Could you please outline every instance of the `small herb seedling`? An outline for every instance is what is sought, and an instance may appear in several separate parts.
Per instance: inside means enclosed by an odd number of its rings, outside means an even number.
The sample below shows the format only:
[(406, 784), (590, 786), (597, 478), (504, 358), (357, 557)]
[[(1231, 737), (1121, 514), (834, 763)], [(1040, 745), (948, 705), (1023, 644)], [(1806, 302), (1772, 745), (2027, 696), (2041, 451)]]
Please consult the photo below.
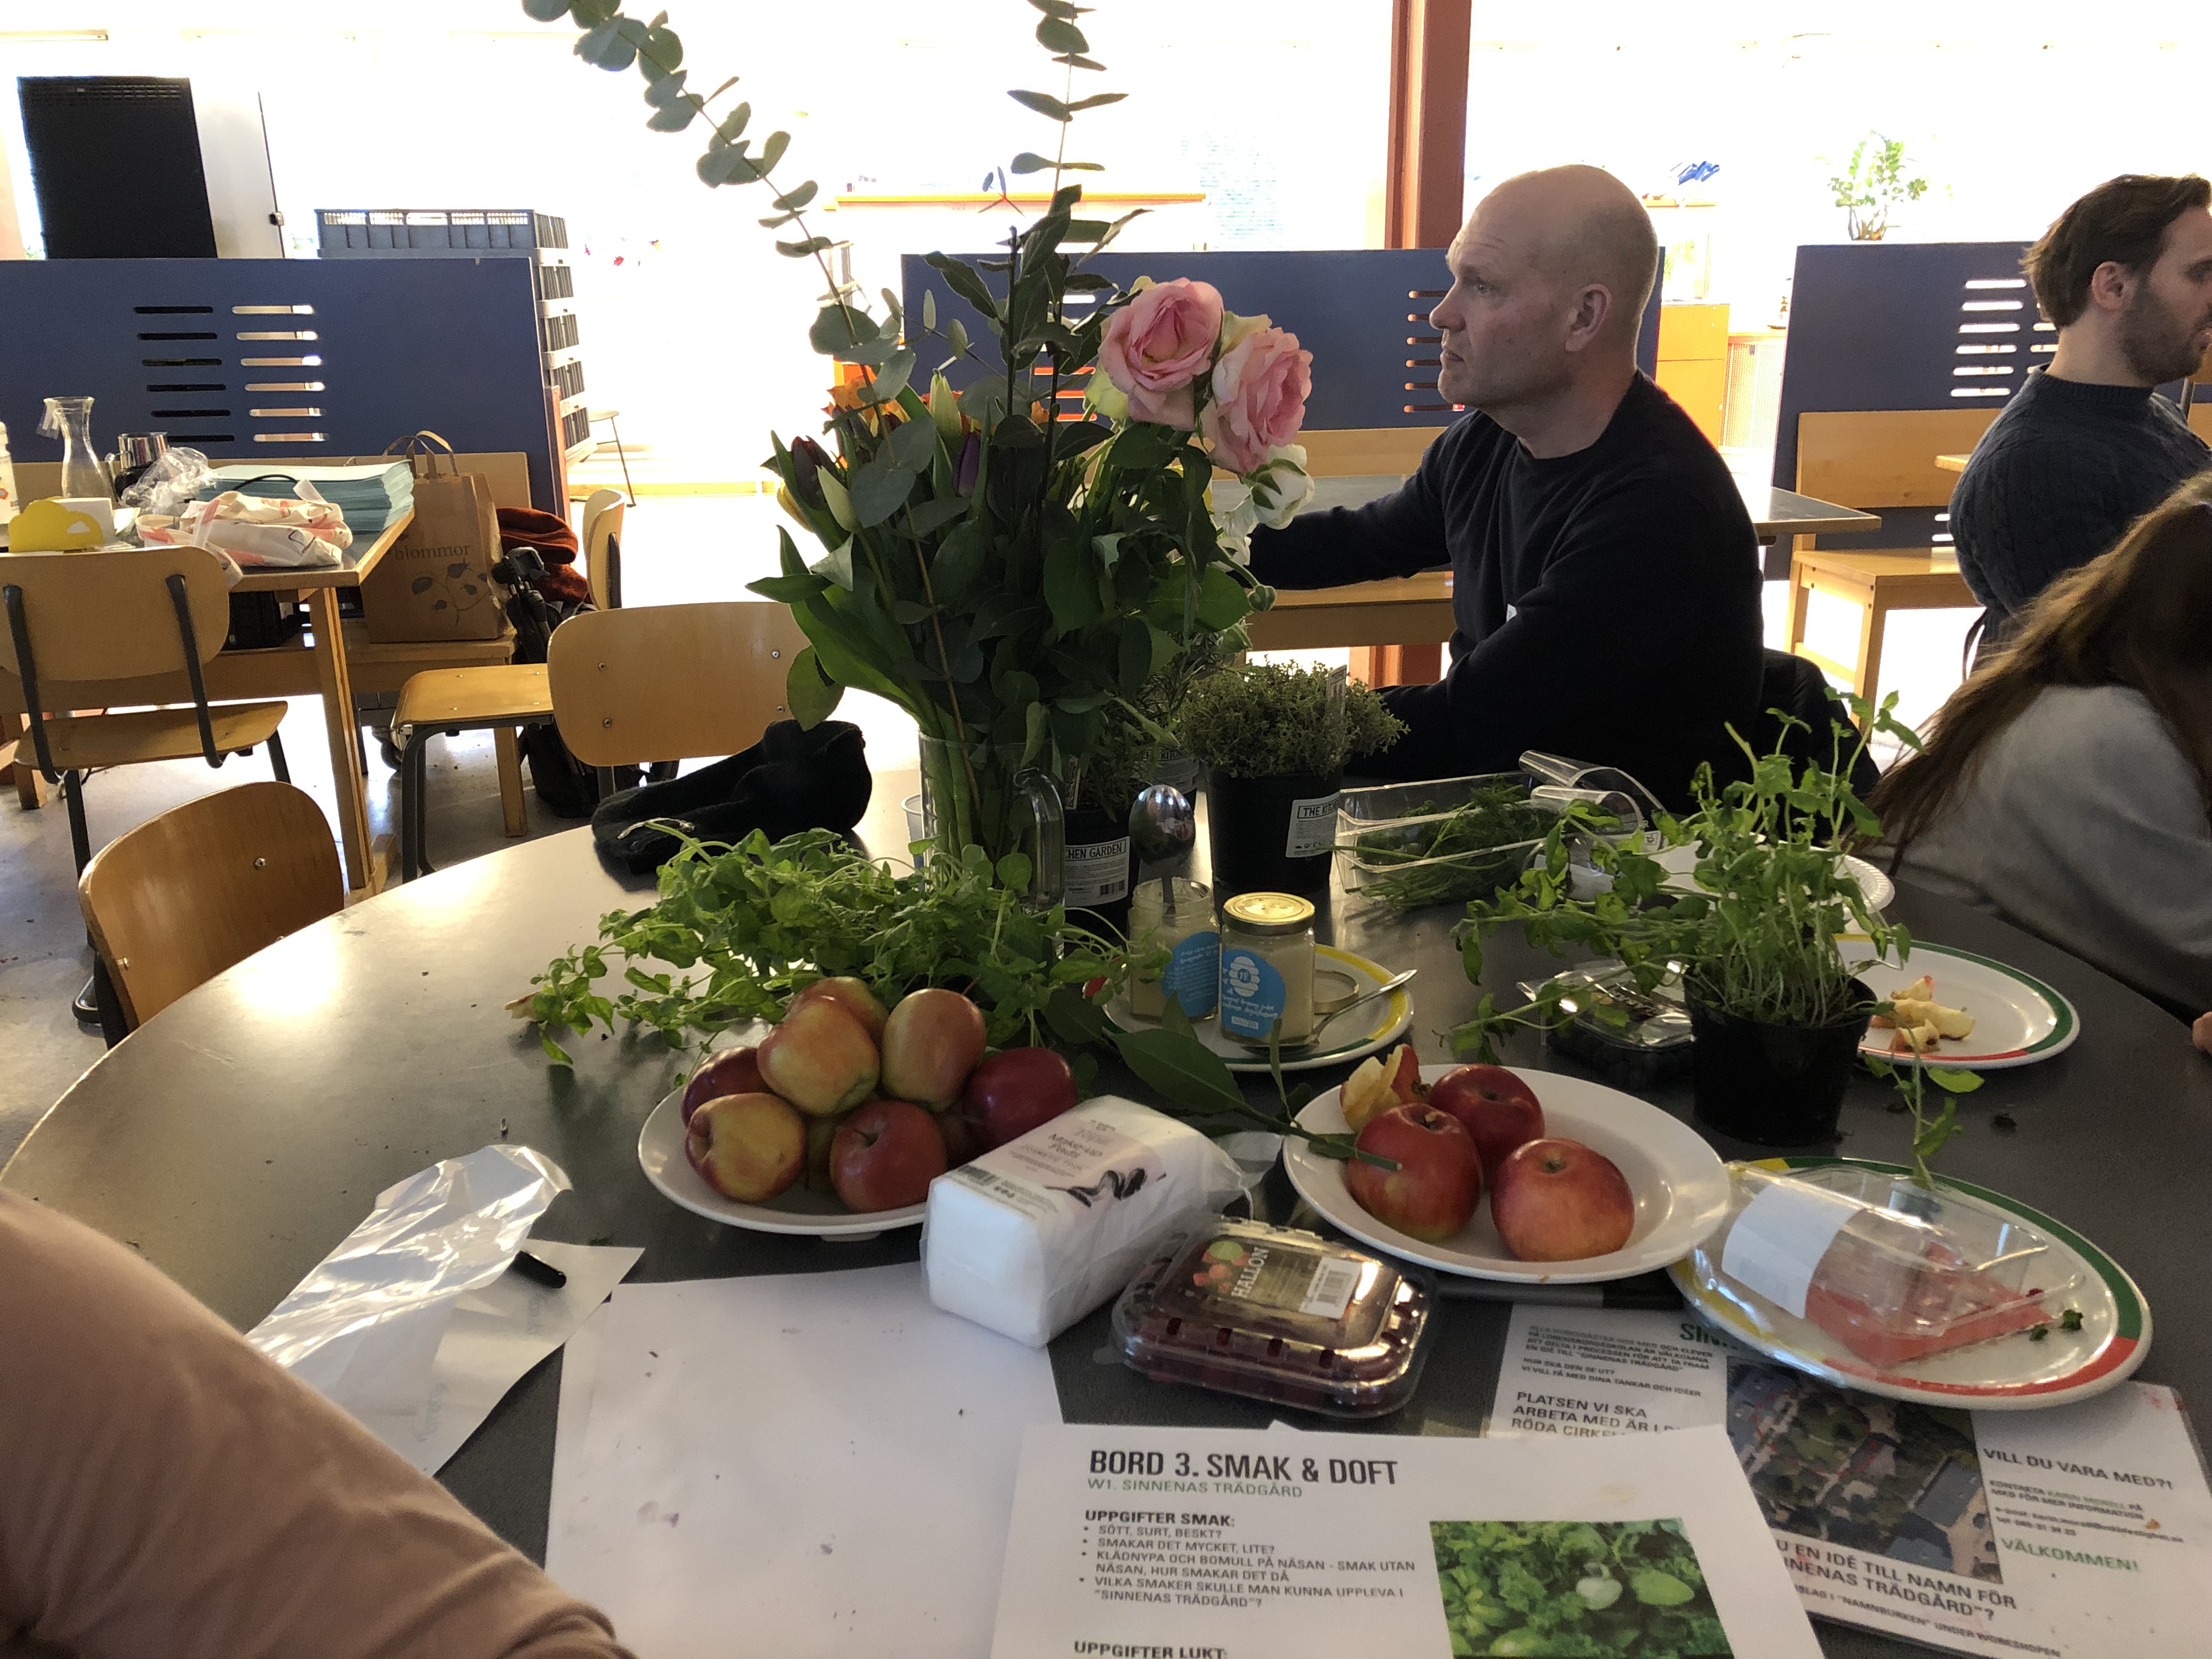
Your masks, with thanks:
[(2063, 1330), (2069, 1332), (2079, 1332), (2082, 1328), (2082, 1316), (2081, 1310), (2075, 1308), (2067, 1308), (2062, 1314), (2060, 1326)]

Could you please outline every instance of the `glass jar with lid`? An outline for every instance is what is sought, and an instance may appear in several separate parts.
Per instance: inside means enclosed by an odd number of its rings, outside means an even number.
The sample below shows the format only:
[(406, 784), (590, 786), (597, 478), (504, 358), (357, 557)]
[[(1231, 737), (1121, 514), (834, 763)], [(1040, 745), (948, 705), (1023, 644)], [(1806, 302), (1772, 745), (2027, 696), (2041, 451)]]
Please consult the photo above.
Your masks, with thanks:
[(1265, 1050), (1274, 1036), (1284, 1045), (1304, 1042), (1314, 1032), (1315, 906), (1310, 900), (1291, 894), (1254, 892), (1239, 895), (1224, 903), (1221, 927), (1221, 974), (1218, 1018), (1221, 1031), (1249, 1047)]

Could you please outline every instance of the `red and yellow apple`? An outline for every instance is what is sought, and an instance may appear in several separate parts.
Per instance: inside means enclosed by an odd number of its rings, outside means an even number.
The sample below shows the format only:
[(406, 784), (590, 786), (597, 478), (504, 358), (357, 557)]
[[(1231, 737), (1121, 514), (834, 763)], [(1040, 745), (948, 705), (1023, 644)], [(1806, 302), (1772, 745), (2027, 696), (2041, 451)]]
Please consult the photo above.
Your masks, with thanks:
[(979, 1131), (984, 1150), (998, 1147), (1071, 1109), (1077, 1103), (1078, 1088), (1068, 1062), (1057, 1051), (1040, 1046), (1006, 1050), (984, 1058), (972, 1071), (962, 1092), (959, 1109)]
[(757, 1066), (757, 1048), (750, 1044), (723, 1049), (704, 1060), (688, 1081), (680, 1105), (686, 1125), (700, 1105), (711, 1098), (764, 1091), (768, 1089)]
[(942, 988), (927, 988), (908, 993), (892, 1009), (881, 1032), (881, 1085), (886, 1095), (941, 1112), (958, 1099), (967, 1079), (982, 1058), (988, 1042), (983, 1016), (975, 1004), (959, 992)]
[(1457, 1234), (1471, 1218), (1483, 1188), (1480, 1170), (1471, 1137), (1455, 1117), (1429, 1105), (1412, 1103), (1395, 1107), (1370, 1119), (1356, 1136), (1357, 1151), (1395, 1161), (1400, 1167), (1393, 1171), (1357, 1158), (1345, 1163), (1346, 1182), (1354, 1200), (1383, 1224), (1421, 1242), (1440, 1243)]
[(724, 1196), (746, 1203), (762, 1203), (787, 1191), (801, 1176), (805, 1164), (806, 1127), (792, 1106), (771, 1093), (757, 1092), (714, 1097), (699, 1106), (686, 1128), (686, 1158), (706, 1182)]
[(1518, 1074), (1500, 1066), (1478, 1064), (1458, 1066), (1429, 1087), (1429, 1103), (1457, 1117), (1474, 1140), (1486, 1182), (1494, 1185), (1498, 1167), (1516, 1147), (1545, 1136), (1544, 1115), (1535, 1093)]
[(880, 1062), (873, 1040), (859, 1020), (841, 1002), (826, 996), (795, 1004), (759, 1046), (757, 1064), (768, 1087), (810, 1117), (831, 1117), (860, 1103), (876, 1088)]
[(1619, 1251), (1629, 1240), (1635, 1221), (1634, 1195), (1617, 1164), (1589, 1146), (1563, 1137), (1528, 1141), (1500, 1163), (1492, 1192), (1492, 1213), (1500, 1237), (1516, 1258), (1530, 1261), (1580, 1261)]
[(854, 976), (840, 975), (817, 980), (796, 993), (786, 1008), (786, 1018), (800, 1006), (817, 1000), (831, 1000), (854, 1016), (873, 1041), (880, 1041), (888, 1018), (884, 1006), (866, 982)]
[(842, 1114), (828, 1117), (805, 1117), (806, 1139), (805, 1183), (809, 1190), (825, 1194), (834, 1191), (830, 1166), (831, 1150), (836, 1132), (850, 1114)]
[(830, 1157), (831, 1176), (837, 1196), (854, 1212), (876, 1212), (919, 1204), (926, 1198), (930, 1182), (947, 1169), (946, 1150), (934, 1116), (919, 1105), (899, 1100), (876, 1100), (864, 1104), (844, 1120), (836, 1131)]
[(1425, 1098), (1428, 1089), (1421, 1081), (1419, 1063), (1411, 1044), (1401, 1044), (1386, 1057), (1372, 1055), (1362, 1061), (1340, 1089), (1339, 1101), (1348, 1127), (1355, 1134), (1375, 1116), (1397, 1104), (1417, 1103)]

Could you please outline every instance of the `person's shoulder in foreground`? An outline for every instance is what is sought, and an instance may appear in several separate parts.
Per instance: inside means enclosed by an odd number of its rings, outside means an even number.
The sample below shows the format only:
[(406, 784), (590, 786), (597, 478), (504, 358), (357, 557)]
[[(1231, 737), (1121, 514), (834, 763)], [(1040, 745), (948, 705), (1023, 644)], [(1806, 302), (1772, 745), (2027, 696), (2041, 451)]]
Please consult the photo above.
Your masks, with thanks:
[(0, 1651), (96, 1659), (629, 1659), (600, 1615), (576, 1600), (341, 1411), (274, 1364), (173, 1282), (112, 1241), (33, 1201), (0, 1191)]
[(1954, 695), (1934, 720), (1925, 750), (1888, 773), (1872, 797), (1900, 874), (2008, 918), (2180, 1011), (2212, 1007), (2212, 682), (2203, 665), (2212, 631), (2212, 473), (2194, 479), (2131, 530), (2118, 547), (2057, 581), (2024, 617), (2018, 637)]
[(2112, 548), (2129, 524), (2212, 458), (2212, 450), (2152, 388), (2193, 374), (2212, 343), (2212, 183), (2203, 178), (2125, 175), (2106, 181), (2068, 207), (2023, 258), (2037, 309), (2057, 333), (2049, 364), (2033, 374), (2021, 341), (1989, 344), (1990, 369), (2019, 376), (2017, 390), (1978, 444), (1953, 495), (1953, 526), (1962, 572), (1997, 623), (2004, 623), (2061, 574)]

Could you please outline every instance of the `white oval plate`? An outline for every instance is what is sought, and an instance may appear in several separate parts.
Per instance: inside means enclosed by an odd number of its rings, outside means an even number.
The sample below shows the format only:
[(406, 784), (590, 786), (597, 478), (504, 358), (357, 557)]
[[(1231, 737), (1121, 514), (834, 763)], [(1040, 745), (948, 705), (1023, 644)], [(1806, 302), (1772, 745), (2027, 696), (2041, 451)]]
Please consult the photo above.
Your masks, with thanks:
[(647, 1177), (661, 1194), (682, 1207), (703, 1217), (746, 1230), (831, 1237), (865, 1238), (893, 1228), (918, 1224), (924, 1219), (926, 1203), (865, 1214), (850, 1211), (834, 1194), (812, 1192), (800, 1183), (767, 1204), (749, 1204), (729, 1199), (714, 1189), (690, 1164), (684, 1152), (685, 1131), (681, 1111), (681, 1087), (665, 1097), (642, 1126), (638, 1140), (638, 1159)]
[[(2081, 1275), (2075, 1293), (2082, 1328), (2069, 1334), (2053, 1323), (2041, 1341), (2021, 1332), (1885, 1369), (1867, 1361), (1819, 1326), (1765, 1304), (1754, 1309), (1704, 1283), (1688, 1259), (1670, 1266), (1670, 1275), (1692, 1310), (1712, 1326), (1771, 1358), (1844, 1388), (1905, 1401), (1982, 1410), (2038, 1409), (2087, 1398), (2112, 1388), (2134, 1372), (2148, 1352), (2151, 1333), (2150, 1310), (2130, 1277), (2092, 1243), (2044, 1214), (1988, 1189), (1942, 1176), (1943, 1182), (2030, 1223), (2047, 1237), (2060, 1260), (2053, 1268), (2071, 1267)], [(1765, 1160), (1753, 1166), (1780, 1172), (1863, 1160), (1804, 1157)], [(1891, 1174), (1905, 1174), (1903, 1166), (1871, 1163), (1868, 1166)]]
[[(1377, 1052), (1401, 1036), (1409, 1028), (1413, 1013), (1410, 986), (1376, 1002), (1323, 1019), (1319, 1034), (1323, 1042), (1313, 1051), (1282, 1057), (1282, 1070), (1287, 1073), (1344, 1064)], [(1194, 1024), (1194, 1032), (1204, 1045), (1224, 1059), (1231, 1072), (1265, 1074), (1271, 1071), (1267, 1057), (1222, 1032), (1211, 1016)], [(1316, 945), (1317, 958), (1347, 973), (1361, 993), (1393, 977), (1395, 971), (1361, 956), (1328, 945)], [(1158, 1022), (1132, 1013), (1125, 990), (1109, 1003), (1105, 1012), (1109, 1023), (1123, 1031), (1152, 1029)]]
[[(1856, 935), (1838, 939), (1839, 950), (1856, 974), (1876, 996), (1886, 998), (1926, 974), (1934, 979), (1936, 1000), (1973, 1015), (1976, 1029), (1967, 1038), (1943, 1041), (1925, 1059), (1936, 1065), (1969, 1070), (2003, 1069), (2035, 1063), (2070, 1048), (2080, 1034), (2080, 1018), (2069, 1001), (2052, 987), (2004, 963), (1951, 947), (1916, 940), (1905, 964), (1875, 961), (1871, 943)], [(1892, 1052), (1893, 1031), (1870, 1026), (1860, 1052), (1901, 1062), (1914, 1059), (1909, 1051)]]
[[(1641, 1100), (1600, 1085), (1558, 1073), (1519, 1068), (1543, 1109), (1547, 1134), (1579, 1140), (1611, 1159), (1626, 1176), (1636, 1200), (1636, 1218), (1628, 1244), (1611, 1255), (1572, 1261), (1528, 1263), (1511, 1255), (1498, 1236), (1486, 1198), (1468, 1225), (1451, 1240), (1431, 1245), (1387, 1227), (1358, 1204), (1347, 1190), (1341, 1162), (1316, 1155), (1302, 1139), (1285, 1141), (1285, 1169), (1299, 1194), (1334, 1225), (1363, 1242), (1404, 1258), (1462, 1276), (1528, 1284), (1586, 1284), (1624, 1278), (1667, 1267), (1700, 1243), (1728, 1218), (1731, 1188), (1726, 1168), (1702, 1136), (1689, 1126)], [(1299, 1124), (1316, 1133), (1345, 1133), (1346, 1127), (1336, 1090), (1313, 1100), (1298, 1115)], [(1433, 1082), (1455, 1067), (1440, 1065), (1423, 1067), (1424, 1081)]]

